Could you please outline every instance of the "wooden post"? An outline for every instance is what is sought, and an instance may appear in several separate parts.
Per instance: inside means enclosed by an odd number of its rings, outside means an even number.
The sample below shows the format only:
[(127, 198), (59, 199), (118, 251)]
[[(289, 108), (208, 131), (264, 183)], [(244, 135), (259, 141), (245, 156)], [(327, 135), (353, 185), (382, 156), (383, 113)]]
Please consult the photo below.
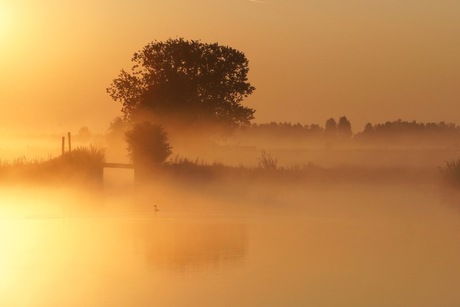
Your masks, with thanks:
[(68, 144), (69, 152), (71, 152), (71, 134), (72, 133), (68, 132)]
[(62, 140), (62, 155), (64, 155), (65, 149), (65, 138), (63, 135)]

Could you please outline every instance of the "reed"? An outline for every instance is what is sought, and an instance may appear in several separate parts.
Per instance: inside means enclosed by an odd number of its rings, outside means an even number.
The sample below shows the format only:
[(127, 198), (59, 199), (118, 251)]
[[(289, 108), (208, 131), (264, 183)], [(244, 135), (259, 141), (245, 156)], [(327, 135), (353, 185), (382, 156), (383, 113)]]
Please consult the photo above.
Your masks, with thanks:
[(92, 145), (87, 147), (78, 147), (58, 157), (52, 158), (45, 160), (38, 159), (30, 160), (23, 156), (10, 161), (4, 160), (0, 160), (0, 179), (4, 182), (18, 182), (42, 184), (53, 182), (63, 183), (64, 182), (79, 183), (102, 184), (102, 177), (105, 158), (105, 151)]
[(439, 168), (441, 175), (446, 183), (453, 186), (458, 187), (460, 187), (460, 159), (450, 161), (446, 161), (444, 166)]
[(278, 159), (269, 154), (264, 150), (263, 150), (258, 160), (258, 167), (266, 170), (277, 170), (278, 168)]

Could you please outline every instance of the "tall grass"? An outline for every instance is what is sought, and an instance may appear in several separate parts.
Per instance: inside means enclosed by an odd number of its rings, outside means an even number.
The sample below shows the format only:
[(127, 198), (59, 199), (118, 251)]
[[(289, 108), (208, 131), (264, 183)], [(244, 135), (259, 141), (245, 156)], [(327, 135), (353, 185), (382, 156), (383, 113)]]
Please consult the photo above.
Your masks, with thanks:
[(105, 161), (105, 150), (91, 145), (89, 146), (80, 146), (69, 152), (64, 153), (63, 155), (54, 160), (60, 164), (71, 165), (87, 168), (92, 168), (96, 169), (98, 168), (102, 168)]
[(263, 150), (258, 160), (258, 164), (259, 168), (260, 168), (268, 170), (274, 170), (278, 169), (278, 159), (269, 154), (264, 150)]
[(105, 160), (105, 150), (92, 146), (85, 147), (77, 147), (72, 151), (55, 158), (50, 158), (47, 160), (28, 160), (24, 157), (20, 157), (12, 161), (0, 160), (0, 179), (4, 182), (12, 181), (17, 182), (37, 183), (37, 184), (53, 182), (57, 182), (88, 183), (92, 184), (98, 182), (102, 183), (103, 168)]
[(445, 182), (451, 186), (460, 187), (460, 159), (450, 161), (446, 161), (444, 167), (439, 167), (439, 170)]

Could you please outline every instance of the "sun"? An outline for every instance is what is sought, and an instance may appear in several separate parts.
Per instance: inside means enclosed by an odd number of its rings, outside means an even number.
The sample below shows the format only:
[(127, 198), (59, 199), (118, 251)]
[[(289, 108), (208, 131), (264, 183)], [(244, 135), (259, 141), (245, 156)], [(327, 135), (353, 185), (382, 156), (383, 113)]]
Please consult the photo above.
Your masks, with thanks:
[(11, 17), (8, 10), (5, 6), (0, 3), (0, 40), (2, 40), (6, 38), (8, 36), (9, 32), (9, 28), (11, 24)]

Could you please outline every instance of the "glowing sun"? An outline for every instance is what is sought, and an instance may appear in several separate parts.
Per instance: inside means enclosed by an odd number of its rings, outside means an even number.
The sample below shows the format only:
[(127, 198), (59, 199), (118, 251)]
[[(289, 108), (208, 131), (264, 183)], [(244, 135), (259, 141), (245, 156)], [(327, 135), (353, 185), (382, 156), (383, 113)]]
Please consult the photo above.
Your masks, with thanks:
[(4, 6), (0, 6), (0, 39), (4, 39), (8, 34), (8, 29), (10, 25), (10, 15), (8, 11)]

